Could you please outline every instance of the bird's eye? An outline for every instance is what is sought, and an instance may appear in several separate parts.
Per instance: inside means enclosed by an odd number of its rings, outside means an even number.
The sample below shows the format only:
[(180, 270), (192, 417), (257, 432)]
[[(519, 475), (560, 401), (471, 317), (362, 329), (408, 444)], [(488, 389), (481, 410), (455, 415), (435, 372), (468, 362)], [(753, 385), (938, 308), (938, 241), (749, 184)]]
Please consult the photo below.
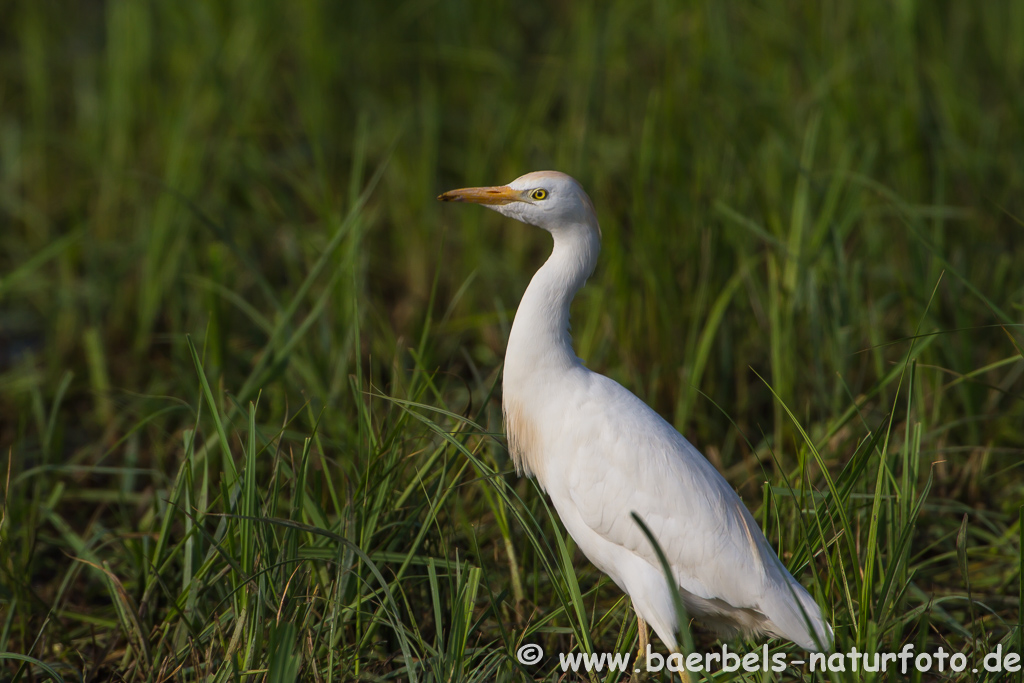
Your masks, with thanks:
[(543, 200), (547, 198), (548, 194), (547, 190), (541, 189), (535, 189), (530, 195), (532, 199), (537, 200)]

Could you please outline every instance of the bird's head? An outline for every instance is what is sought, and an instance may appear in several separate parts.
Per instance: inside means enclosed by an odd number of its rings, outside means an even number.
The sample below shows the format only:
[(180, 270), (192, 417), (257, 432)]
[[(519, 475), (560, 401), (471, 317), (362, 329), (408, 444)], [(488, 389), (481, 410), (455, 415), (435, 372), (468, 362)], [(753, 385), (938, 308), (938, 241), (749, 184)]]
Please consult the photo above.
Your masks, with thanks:
[(469, 202), (481, 204), (504, 215), (555, 233), (565, 229), (586, 227), (601, 234), (593, 204), (579, 183), (573, 178), (563, 173), (554, 171), (539, 171), (526, 174), (503, 186), (466, 188), (448, 191), (437, 197), (441, 201)]

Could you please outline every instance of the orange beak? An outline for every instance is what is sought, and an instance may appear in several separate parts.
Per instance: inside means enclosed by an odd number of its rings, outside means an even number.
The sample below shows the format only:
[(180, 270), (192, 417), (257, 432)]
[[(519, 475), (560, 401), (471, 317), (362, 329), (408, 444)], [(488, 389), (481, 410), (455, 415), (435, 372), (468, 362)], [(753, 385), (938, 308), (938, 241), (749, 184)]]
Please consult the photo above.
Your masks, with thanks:
[(490, 187), (465, 188), (448, 191), (438, 196), (437, 200), (447, 202), (452, 201), (474, 203), (488, 205), (504, 205), (522, 199), (522, 192), (506, 186), (494, 186)]

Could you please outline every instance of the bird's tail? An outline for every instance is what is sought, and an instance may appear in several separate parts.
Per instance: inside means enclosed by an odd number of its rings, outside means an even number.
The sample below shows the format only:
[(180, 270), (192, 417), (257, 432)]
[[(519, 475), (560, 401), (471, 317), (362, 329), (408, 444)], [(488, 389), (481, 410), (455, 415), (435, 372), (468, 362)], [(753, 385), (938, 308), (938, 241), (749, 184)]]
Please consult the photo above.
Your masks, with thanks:
[(771, 593), (770, 597), (763, 606), (774, 627), (771, 630), (774, 635), (788, 639), (806, 650), (824, 652), (830, 651), (834, 642), (834, 631), (823, 616), (820, 608), (809, 593), (795, 579), (791, 579), (788, 584)]

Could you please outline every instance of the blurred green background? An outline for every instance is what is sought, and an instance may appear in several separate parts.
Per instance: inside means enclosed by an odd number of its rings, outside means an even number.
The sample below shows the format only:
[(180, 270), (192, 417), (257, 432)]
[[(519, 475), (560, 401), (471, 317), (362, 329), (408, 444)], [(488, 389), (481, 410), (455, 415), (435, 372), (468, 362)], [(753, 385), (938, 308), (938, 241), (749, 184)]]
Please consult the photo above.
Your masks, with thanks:
[[(896, 1), (884, 3), (556, 2), (202, 2), (9, 0), (0, 7), (0, 440), (5, 464), (0, 542), (0, 648), (95, 678), (240, 678), (262, 670), (286, 677), (293, 664), (312, 680), (549, 679), (553, 667), (519, 667), (511, 654), (523, 638), (557, 648), (631, 648), (628, 606), (581, 556), (552, 568), (542, 545), (559, 532), (535, 487), (512, 476), (500, 439), (500, 363), (518, 298), (550, 247), (547, 235), (480, 209), (438, 205), (435, 195), (452, 187), (504, 183), (528, 171), (555, 168), (577, 177), (595, 200), (603, 231), (602, 260), (572, 309), (575, 347), (588, 366), (621, 381), (681, 429), (736, 486), (786, 560), (829, 612), (842, 645), (948, 644), (969, 652), (1020, 645), (1024, 304), (1024, 4)], [(284, 600), (291, 572), (298, 571), (308, 603)], [(0, 659), (15, 678), (41, 664)], [(818, 527), (799, 524), (816, 501)], [(283, 609), (295, 632), (277, 628)]]

